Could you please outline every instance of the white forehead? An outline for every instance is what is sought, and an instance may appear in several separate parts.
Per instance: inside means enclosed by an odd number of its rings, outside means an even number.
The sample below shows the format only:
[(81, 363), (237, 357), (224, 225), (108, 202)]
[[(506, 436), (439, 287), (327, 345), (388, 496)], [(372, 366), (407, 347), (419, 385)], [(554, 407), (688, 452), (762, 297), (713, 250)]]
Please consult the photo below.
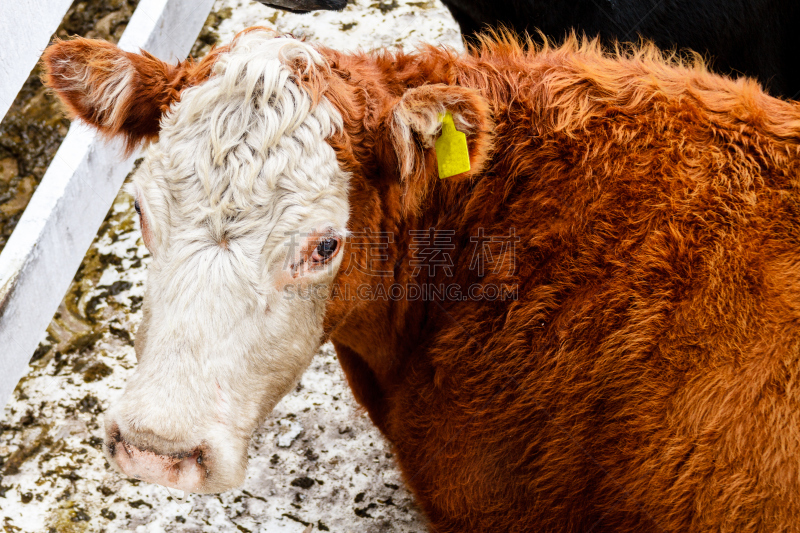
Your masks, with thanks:
[(347, 175), (340, 170), (335, 154), (326, 139), (342, 127), (342, 117), (324, 97), (315, 104), (287, 65), (302, 62), (310, 68), (324, 68), (322, 56), (310, 45), (288, 38), (276, 38), (264, 31), (254, 31), (238, 37), (229, 52), (220, 56), (213, 68), (213, 76), (202, 84), (184, 91), (180, 99), (163, 118), (159, 141), (150, 147), (147, 159), (134, 180), (155, 211), (169, 212), (169, 226), (187, 225), (234, 232), (256, 226), (271, 233), (283, 225), (284, 233), (327, 221), (345, 226), (347, 214)]

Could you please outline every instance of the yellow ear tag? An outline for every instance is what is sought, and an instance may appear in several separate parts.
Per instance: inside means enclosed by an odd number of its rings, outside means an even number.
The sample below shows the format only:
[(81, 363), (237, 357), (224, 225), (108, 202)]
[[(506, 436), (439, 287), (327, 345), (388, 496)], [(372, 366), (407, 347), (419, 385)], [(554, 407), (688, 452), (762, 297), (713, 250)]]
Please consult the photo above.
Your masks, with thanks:
[(440, 114), (440, 121), (443, 125), (440, 137), (435, 141), (435, 149), (438, 165), (438, 171), (440, 179), (446, 178), (469, 171), (470, 167), (468, 148), (465, 134), (456, 130), (451, 112), (447, 111), (442, 117)]

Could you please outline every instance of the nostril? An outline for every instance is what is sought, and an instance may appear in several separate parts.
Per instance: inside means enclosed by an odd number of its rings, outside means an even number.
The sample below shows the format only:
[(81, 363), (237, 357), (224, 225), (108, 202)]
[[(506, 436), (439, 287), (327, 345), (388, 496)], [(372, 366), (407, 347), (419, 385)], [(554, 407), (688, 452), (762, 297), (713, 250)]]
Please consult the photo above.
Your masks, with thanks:
[(198, 448), (193, 451), (193, 453), (185, 455), (181, 458), (176, 458), (176, 461), (172, 468), (172, 472), (176, 477), (187, 476), (196, 476), (200, 478), (208, 477), (208, 471), (206, 465), (206, 460), (202, 450)]
[(122, 439), (118, 425), (115, 422), (110, 428), (108, 432), (108, 441), (105, 443), (108, 449), (109, 457), (114, 458), (117, 452), (117, 445), (122, 443)]

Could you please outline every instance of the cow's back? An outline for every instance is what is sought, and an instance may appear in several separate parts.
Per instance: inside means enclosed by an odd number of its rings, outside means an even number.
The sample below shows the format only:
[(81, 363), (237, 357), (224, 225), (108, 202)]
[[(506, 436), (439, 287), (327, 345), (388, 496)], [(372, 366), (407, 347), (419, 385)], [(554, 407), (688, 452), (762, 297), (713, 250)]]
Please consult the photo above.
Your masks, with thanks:
[(662, 49), (693, 50), (710, 58), (714, 71), (730, 75), (746, 75), (756, 77), (773, 95), (796, 99), (800, 90), (800, 76), (794, 66), (795, 56), (800, 50), (800, 37), (795, 30), (800, 20), (800, 6), (792, 0), (758, 0), (736, 4), (723, 0), (704, 0), (693, 2), (674, 0), (664, 1), (618, 0), (606, 2), (583, 0), (567, 5), (554, 0), (520, 0), (513, 2), (494, 2), (483, 0), (444, 0), (444, 4), (450, 9), (466, 36), (474, 36), (488, 27), (506, 27), (536, 35), (540, 31), (549, 38), (561, 39), (570, 31), (601, 37), (607, 43), (637, 41), (640, 37), (653, 42)]

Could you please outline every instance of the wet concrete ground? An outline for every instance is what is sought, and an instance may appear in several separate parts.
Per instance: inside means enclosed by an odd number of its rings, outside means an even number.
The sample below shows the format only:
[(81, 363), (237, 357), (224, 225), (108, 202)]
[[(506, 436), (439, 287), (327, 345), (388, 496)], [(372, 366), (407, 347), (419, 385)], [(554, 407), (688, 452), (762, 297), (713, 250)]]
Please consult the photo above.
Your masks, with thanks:
[[(164, 488), (121, 477), (109, 469), (101, 452), (102, 412), (121, 391), (136, 362), (131, 342), (140, 319), (148, 255), (142, 243), (129, 195), (120, 193), (32, 360), (29, 371), (0, 415), (0, 527), (6, 532), (266, 532), (281, 531), (424, 532), (425, 525), (398, 473), (390, 447), (353, 401), (331, 346), (323, 346), (295, 391), (282, 400), (255, 435), (249, 451), (250, 463), (244, 487), (221, 495), (177, 497)], [(395, 45), (409, 47), (419, 40), (461, 47), (456, 24), (439, 2), (381, 1), (359, 0), (343, 12), (300, 15), (276, 11), (246, 0), (218, 0), (194, 52), (202, 55), (217, 38), (226, 43), (235, 32), (251, 25), (263, 25), (342, 49)], [(20, 182), (20, 164), (17, 157), (4, 156), (0, 172)], [(45, 115), (58, 128), (65, 126), (61, 117)], [(5, 206), (17, 197), (6, 195), (0, 201)]]

